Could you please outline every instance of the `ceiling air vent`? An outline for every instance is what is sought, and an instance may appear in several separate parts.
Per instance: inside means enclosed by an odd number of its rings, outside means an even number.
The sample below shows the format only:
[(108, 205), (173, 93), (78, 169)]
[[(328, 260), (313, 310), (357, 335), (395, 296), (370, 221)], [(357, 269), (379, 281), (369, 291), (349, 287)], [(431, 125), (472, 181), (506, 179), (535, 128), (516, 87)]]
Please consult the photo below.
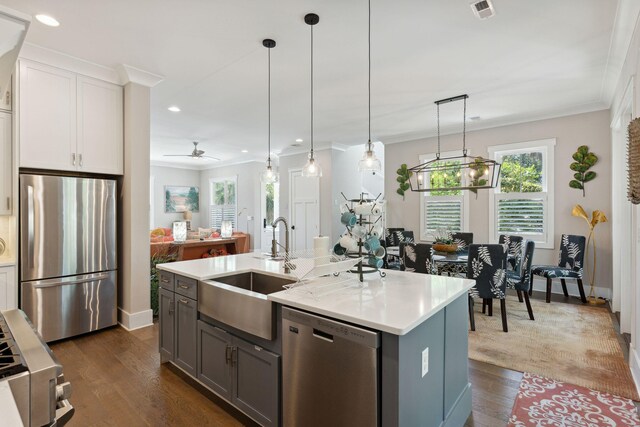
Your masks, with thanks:
[(495, 15), (494, 7), (490, 0), (482, 0), (478, 1), (473, 1), (470, 5), (475, 15), (480, 19), (486, 19), (491, 17)]

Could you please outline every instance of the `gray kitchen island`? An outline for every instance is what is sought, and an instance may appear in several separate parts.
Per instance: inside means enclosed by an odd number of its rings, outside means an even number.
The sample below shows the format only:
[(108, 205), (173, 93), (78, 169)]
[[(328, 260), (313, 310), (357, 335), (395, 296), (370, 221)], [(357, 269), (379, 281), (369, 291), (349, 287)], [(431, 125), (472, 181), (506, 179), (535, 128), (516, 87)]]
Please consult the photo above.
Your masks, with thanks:
[(386, 278), (370, 277), (361, 285), (335, 283), (334, 277), (318, 277), (286, 291), (282, 285), (295, 283), (297, 278), (283, 272), (283, 262), (271, 260), (258, 253), (246, 254), (173, 263), (160, 265), (160, 361), (173, 364), (256, 421), (265, 426), (365, 425), (380, 426), (462, 426), (471, 412), (471, 386), (468, 379), (468, 290), (474, 285), (471, 280), (388, 270)]

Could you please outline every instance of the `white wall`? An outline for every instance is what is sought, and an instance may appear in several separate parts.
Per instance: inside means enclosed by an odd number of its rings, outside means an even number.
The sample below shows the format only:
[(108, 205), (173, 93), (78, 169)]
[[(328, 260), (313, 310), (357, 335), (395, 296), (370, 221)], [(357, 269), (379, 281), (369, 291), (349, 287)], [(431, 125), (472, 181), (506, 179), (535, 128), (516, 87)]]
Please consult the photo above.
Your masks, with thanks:
[[(200, 214), (201, 222), (201, 226), (209, 226), (210, 183), (209, 182), (211, 178), (225, 178), (237, 176), (237, 207), (239, 215), (237, 223), (238, 231), (251, 233), (251, 248), (260, 248), (260, 239), (262, 227), (260, 196), (261, 187), (260, 174), (263, 170), (265, 166), (264, 162), (251, 162), (246, 163), (214, 168), (200, 171), (200, 197), (201, 209)], [(252, 216), (252, 220), (247, 219)]]
[(202, 187), (200, 178), (201, 172), (198, 170), (194, 170), (161, 166), (151, 166), (151, 175), (153, 178), (154, 186), (151, 190), (153, 193), (153, 220), (150, 228), (163, 227), (171, 228), (173, 221), (183, 221), (183, 213), (165, 213), (165, 186), (190, 186), (199, 187), (200, 195), (200, 213), (192, 213), (192, 230), (200, 226), (207, 225), (206, 216), (203, 214), (206, 203), (208, 206), (208, 186)]
[[(584, 221), (571, 215), (572, 206), (579, 203), (589, 212), (594, 209), (600, 209), (607, 214), (611, 214), (611, 155), (609, 123), (609, 110), (595, 112), (475, 131), (467, 133), (467, 144), (471, 155), (488, 156), (487, 146), (551, 138), (557, 138), (555, 150), (555, 232), (555, 249), (536, 249), (534, 264), (557, 264), (558, 241), (562, 233), (586, 235), (588, 230)], [(417, 164), (419, 155), (436, 152), (436, 137), (423, 140), (386, 145), (385, 187), (388, 203), (387, 227), (403, 227), (419, 234), (419, 193), (406, 192), (405, 202), (397, 193), (396, 170), (403, 162), (410, 167)], [(582, 192), (569, 188), (568, 183), (574, 174), (569, 168), (571, 156), (579, 145), (587, 145), (600, 159), (593, 169), (598, 175), (595, 180), (587, 184), (586, 197), (582, 198)], [(598, 226), (598, 269), (595, 283), (606, 293), (612, 287), (611, 228), (609, 223)], [(474, 234), (474, 242), (487, 242), (489, 238), (489, 191), (479, 190), (477, 198), (470, 194), (470, 229)], [(461, 148), (461, 135), (449, 135), (441, 138), (443, 151), (455, 150)]]

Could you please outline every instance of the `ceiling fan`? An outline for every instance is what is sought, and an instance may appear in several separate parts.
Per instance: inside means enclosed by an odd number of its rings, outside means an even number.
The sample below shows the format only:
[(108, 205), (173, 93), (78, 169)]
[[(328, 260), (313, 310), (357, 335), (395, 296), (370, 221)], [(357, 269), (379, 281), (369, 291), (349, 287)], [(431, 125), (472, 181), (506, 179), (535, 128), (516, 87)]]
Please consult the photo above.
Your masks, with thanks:
[(204, 155), (205, 151), (197, 149), (198, 143), (197, 141), (193, 141), (194, 147), (193, 151), (189, 154), (179, 155), (163, 155), (166, 157), (187, 157), (195, 159), (209, 159), (217, 161), (220, 161), (220, 159), (215, 157), (209, 156)]

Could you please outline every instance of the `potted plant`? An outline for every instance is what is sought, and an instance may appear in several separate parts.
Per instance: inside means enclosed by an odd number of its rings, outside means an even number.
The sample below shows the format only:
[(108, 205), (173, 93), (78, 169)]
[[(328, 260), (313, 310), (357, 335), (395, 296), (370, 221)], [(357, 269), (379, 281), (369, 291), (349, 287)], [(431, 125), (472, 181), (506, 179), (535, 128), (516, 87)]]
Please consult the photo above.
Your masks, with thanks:
[(458, 250), (458, 244), (454, 242), (450, 231), (444, 228), (437, 228), (432, 235), (434, 239), (433, 249), (438, 252), (453, 253)]

